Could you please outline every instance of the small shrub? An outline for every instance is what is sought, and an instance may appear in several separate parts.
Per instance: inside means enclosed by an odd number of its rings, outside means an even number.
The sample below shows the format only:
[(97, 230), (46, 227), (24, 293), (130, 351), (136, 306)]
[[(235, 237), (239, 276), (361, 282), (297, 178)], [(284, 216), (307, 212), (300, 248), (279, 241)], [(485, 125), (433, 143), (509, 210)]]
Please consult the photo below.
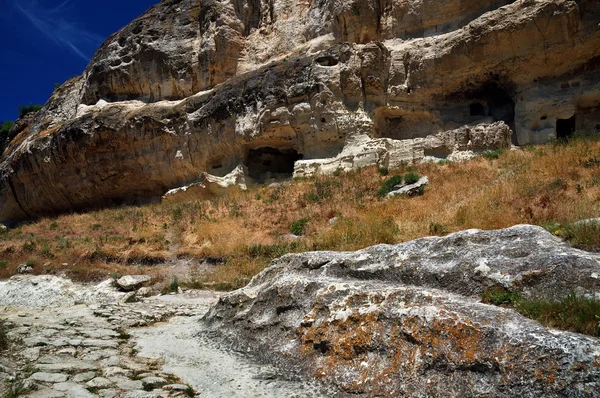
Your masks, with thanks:
[(421, 177), (420, 175), (414, 172), (410, 172), (405, 175), (404, 180), (406, 184), (413, 184), (419, 181)]
[(385, 176), (389, 175), (389, 169), (386, 167), (380, 167), (379, 166), (378, 171), (381, 176)]
[(30, 267), (34, 267), (36, 264), (36, 260), (34, 259), (28, 259), (25, 264)]
[(297, 220), (291, 224), (290, 229), (291, 233), (299, 236), (304, 235), (306, 227), (309, 221), (308, 219), (304, 218)]
[(448, 232), (447, 228), (442, 224), (434, 222), (431, 221), (429, 225), (429, 234), (438, 236), (447, 234)]
[(0, 261), (0, 269), (5, 269), (8, 265), (9, 264), (8, 261)]
[(35, 243), (30, 241), (23, 243), (22, 247), (23, 251), (30, 252), (32, 252), (33, 251), (35, 247)]
[(91, 226), (92, 231), (96, 231), (100, 229), (101, 228), (101, 224), (96, 223)]
[(572, 246), (585, 250), (600, 252), (600, 221), (591, 220), (593, 221), (582, 221), (565, 226), (561, 231), (560, 235), (567, 239)]
[(378, 197), (382, 198), (383, 197), (385, 196), (393, 190), (395, 186), (402, 184), (403, 178), (403, 177), (399, 175), (396, 175), (388, 179), (383, 183), (378, 191)]
[(34, 105), (35, 104), (32, 104), (28, 105), (23, 105), (19, 106), (19, 117), (21, 118), (32, 112), (37, 112), (42, 109), (43, 105), (38, 104)]
[(600, 165), (600, 158), (595, 157), (588, 159), (581, 163), (584, 168), (588, 168), (599, 167)]
[(333, 176), (337, 177), (341, 175), (342, 173), (342, 169), (339, 168), (337, 169), (333, 172)]
[(7, 136), (10, 130), (14, 124), (12, 121), (5, 121), (5, 122), (0, 124), (0, 138), (1, 140), (3, 136)]
[(179, 289), (179, 287), (178, 278), (175, 276), (173, 276), (170, 283), (169, 288), (170, 292), (174, 292), (177, 293)]
[(522, 297), (519, 293), (509, 291), (496, 287), (484, 291), (482, 295), (482, 301), (486, 303), (514, 308), (524, 316), (539, 322), (545, 326), (590, 335), (596, 337), (600, 336), (600, 301), (588, 298), (572, 293), (560, 300), (530, 299)]
[(516, 293), (508, 291), (502, 288), (495, 287), (487, 290), (483, 292), (482, 297), (482, 302), (492, 304), (499, 306), (515, 306), (522, 298)]
[(502, 149), (497, 149), (493, 150), (487, 150), (481, 153), (481, 156), (488, 160), (492, 160), (497, 159), (504, 153), (504, 150)]
[(57, 222), (53, 221), (55, 222), (50, 223), (49, 228), (51, 230), (55, 230), (59, 227), (58, 226)]
[(9, 328), (7, 323), (4, 319), (0, 319), (0, 352), (4, 351), (4, 350), (8, 349), (10, 343), (10, 339), (8, 336), (8, 332)]

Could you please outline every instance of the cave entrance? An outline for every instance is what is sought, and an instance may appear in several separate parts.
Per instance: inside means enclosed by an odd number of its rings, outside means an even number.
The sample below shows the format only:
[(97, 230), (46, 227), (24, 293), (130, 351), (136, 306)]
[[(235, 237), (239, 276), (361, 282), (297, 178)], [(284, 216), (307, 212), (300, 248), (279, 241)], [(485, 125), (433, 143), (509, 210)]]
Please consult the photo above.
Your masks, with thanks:
[(470, 104), (470, 116), (486, 116), (486, 113), (485, 108), (483, 104), (479, 102), (475, 102), (475, 103)]
[(576, 118), (574, 114), (571, 118), (567, 119), (557, 119), (556, 126), (556, 133), (558, 139), (564, 139), (568, 138), (575, 132), (576, 126)]
[(299, 153), (294, 149), (279, 149), (271, 147), (262, 147), (254, 149), (250, 149), (247, 155), (245, 164), (248, 169), (249, 176), (256, 181), (261, 183), (273, 178), (277, 179), (282, 178), (291, 178), (293, 174), (295, 162), (303, 158), (303, 155)]

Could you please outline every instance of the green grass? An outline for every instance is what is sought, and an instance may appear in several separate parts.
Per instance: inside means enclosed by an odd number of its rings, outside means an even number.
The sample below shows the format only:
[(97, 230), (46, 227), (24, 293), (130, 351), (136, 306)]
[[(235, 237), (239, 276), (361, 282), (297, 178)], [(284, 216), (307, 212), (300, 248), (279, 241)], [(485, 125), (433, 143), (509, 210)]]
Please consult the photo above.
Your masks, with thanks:
[(6, 321), (1, 319), (0, 320), (0, 352), (4, 351), (9, 348), (10, 342), (10, 338), (8, 337), (8, 333), (9, 327)]
[(308, 224), (309, 220), (305, 218), (303, 218), (293, 222), (290, 227), (290, 232), (295, 235), (301, 236), (305, 234), (306, 228)]
[(500, 157), (504, 152), (504, 150), (502, 149), (497, 149), (495, 150), (488, 150), (481, 153), (481, 156), (489, 160), (494, 160), (500, 158)]
[(420, 175), (414, 172), (409, 172), (404, 176), (404, 180), (406, 184), (413, 184), (419, 181), (421, 177)]
[(600, 222), (596, 221), (581, 221), (564, 225), (559, 223), (550, 221), (541, 224), (541, 226), (550, 232), (567, 240), (572, 246), (583, 250), (595, 252), (600, 252)]
[(524, 298), (518, 293), (505, 290), (501, 288), (493, 288), (485, 291), (482, 295), (482, 301), (486, 303), (513, 308), (523, 315), (539, 322), (547, 327), (580, 333), (600, 338), (600, 301), (585, 297), (572, 293), (560, 300), (530, 299)]
[(394, 175), (396, 176), (393, 176), (388, 179), (383, 183), (378, 191), (378, 197), (382, 198), (383, 197), (385, 196), (393, 190), (396, 185), (402, 184), (403, 178), (403, 177), (399, 175)]

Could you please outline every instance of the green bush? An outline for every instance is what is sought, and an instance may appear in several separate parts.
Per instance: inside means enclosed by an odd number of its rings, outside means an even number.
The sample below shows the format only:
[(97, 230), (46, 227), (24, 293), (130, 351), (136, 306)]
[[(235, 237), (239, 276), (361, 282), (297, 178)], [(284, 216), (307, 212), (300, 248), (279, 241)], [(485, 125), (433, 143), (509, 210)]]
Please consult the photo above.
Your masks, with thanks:
[(7, 136), (10, 130), (14, 124), (12, 121), (6, 121), (2, 123), (0, 123), (0, 140), (3, 136)]
[(585, 250), (591, 251), (600, 252), (600, 221), (582, 221), (570, 224), (563, 228), (563, 230), (559, 230), (559, 234), (566, 238), (572, 246)]
[(399, 175), (395, 175), (384, 182), (378, 191), (378, 196), (381, 198), (385, 196), (393, 190), (395, 186), (402, 184), (403, 178), (403, 177)]
[(306, 227), (309, 221), (308, 219), (304, 218), (302, 218), (292, 223), (290, 227), (290, 230), (292, 234), (302, 236), (300, 235), (304, 235)]
[(404, 180), (406, 184), (413, 184), (419, 181), (421, 177), (420, 175), (414, 172), (410, 172), (405, 175)]
[(32, 112), (38, 112), (41, 108), (42, 110), (43, 105), (37, 104), (30, 104), (28, 105), (23, 105), (19, 106), (19, 118), (21, 118)]
[(572, 293), (560, 300), (530, 299), (524, 298), (518, 293), (496, 287), (484, 291), (481, 297), (483, 302), (491, 304), (513, 308), (523, 315), (548, 327), (590, 335), (596, 337), (600, 336), (600, 301), (585, 297)]
[(504, 150), (502, 149), (496, 149), (494, 150), (487, 150), (481, 153), (481, 156), (485, 158), (486, 159), (491, 160), (498, 159), (504, 152)]
[(389, 173), (389, 169), (386, 167), (380, 167), (379, 166), (378, 171), (381, 176), (387, 176)]
[(429, 227), (429, 234), (432, 235), (437, 236), (442, 235), (446, 235), (448, 232), (447, 228), (442, 224), (434, 222), (430, 222)]

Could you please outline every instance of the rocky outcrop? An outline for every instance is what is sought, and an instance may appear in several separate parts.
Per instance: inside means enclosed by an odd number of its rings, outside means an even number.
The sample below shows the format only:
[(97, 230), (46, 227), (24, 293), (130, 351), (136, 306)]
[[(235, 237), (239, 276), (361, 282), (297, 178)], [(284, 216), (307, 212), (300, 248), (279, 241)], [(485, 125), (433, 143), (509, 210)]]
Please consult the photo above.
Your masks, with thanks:
[[(459, 131), (497, 131), (500, 121), (510, 128), (513, 144), (544, 143), (551, 138), (570, 134), (574, 128), (589, 129), (599, 128), (600, 6), (593, 0), (562, 0), (410, 1), (390, 0), (369, 2), (350, 0), (303, 2), (288, 0), (170, 0), (161, 2), (103, 44), (82, 76), (66, 82), (22, 132), (11, 141), (0, 166), (0, 221), (10, 222), (58, 211), (156, 199), (169, 190), (196, 182), (202, 172), (221, 178), (243, 163), (254, 180), (265, 181), (268, 175), (291, 176), (377, 163), (384, 166), (431, 157), (442, 158), (462, 157), (452, 138)], [(501, 135), (490, 135), (486, 146), (500, 147), (508, 145)], [(477, 143), (458, 145), (476, 151)]]
[(539, 227), (522, 225), (499, 231), (470, 230), (443, 237), (430, 237), (394, 246), (380, 245), (353, 253), (318, 252), (284, 256), (252, 280), (247, 287), (222, 297), (206, 316), (204, 322), (213, 332), (235, 346), (262, 358), (329, 382), (346, 392), (371, 396), (419, 396), (454, 397), (459, 396), (530, 397), (597, 396), (600, 389), (600, 340), (573, 333), (550, 330), (510, 309), (483, 304), (478, 297), (488, 287), (502, 287), (525, 296), (557, 299), (573, 291), (600, 298), (600, 257), (570, 247)]

